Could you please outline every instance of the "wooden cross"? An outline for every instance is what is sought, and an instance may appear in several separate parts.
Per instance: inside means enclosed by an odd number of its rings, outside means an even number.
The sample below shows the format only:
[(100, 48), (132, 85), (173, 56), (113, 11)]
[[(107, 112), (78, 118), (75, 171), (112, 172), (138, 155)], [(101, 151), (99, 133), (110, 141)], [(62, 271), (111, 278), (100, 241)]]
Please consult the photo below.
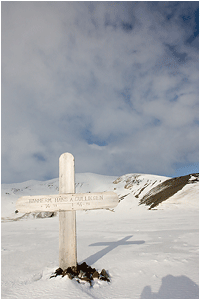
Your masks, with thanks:
[(53, 195), (27, 196), (20, 197), (17, 201), (17, 211), (26, 213), (46, 211), (51, 212), (59, 211), (59, 267), (64, 270), (68, 268), (68, 267), (77, 266), (77, 257), (76, 234), (76, 210), (83, 210), (107, 208), (114, 208), (119, 202), (117, 194), (113, 192), (91, 193), (85, 193), (75, 194), (75, 175), (74, 158), (72, 154), (68, 153), (63, 153), (59, 159), (59, 195)]

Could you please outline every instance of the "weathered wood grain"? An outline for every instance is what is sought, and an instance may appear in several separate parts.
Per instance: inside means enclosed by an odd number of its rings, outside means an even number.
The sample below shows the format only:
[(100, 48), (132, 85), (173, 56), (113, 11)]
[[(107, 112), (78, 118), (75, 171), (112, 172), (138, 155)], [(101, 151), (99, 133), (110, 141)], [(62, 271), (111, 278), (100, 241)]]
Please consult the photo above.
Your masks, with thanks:
[(24, 213), (33, 212), (50, 211), (48, 212), (63, 211), (87, 210), (95, 209), (99, 209), (112, 208), (118, 205), (118, 197), (116, 193), (112, 192), (100, 192), (98, 193), (84, 193), (48, 195), (30, 196), (23, 196), (17, 200), (17, 210)]

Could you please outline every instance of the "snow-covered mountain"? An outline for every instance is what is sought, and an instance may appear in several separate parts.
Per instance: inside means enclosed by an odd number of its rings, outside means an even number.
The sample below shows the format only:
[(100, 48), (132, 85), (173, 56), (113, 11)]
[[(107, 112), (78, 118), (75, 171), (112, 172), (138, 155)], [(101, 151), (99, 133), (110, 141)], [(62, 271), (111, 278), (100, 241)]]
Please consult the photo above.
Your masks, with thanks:
[[(121, 202), (126, 202), (126, 208), (129, 209), (138, 205), (145, 204), (150, 209), (154, 208), (159, 209), (164, 206), (168, 207), (169, 203), (175, 205), (186, 204), (184, 199), (190, 197), (187, 205), (198, 206), (199, 174), (192, 174), (176, 178), (170, 178), (162, 176), (139, 174), (127, 174), (120, 177), (100, 175), (89, 173), (76, 174), (75, 185), (77, 193), (96, 192), (113, 191), (117, 193), (120, 201), (117, 210), (123, 206)], [(51, 217), (57, 215), (50, 213), (21, 214), (16, 212), (16, 202), (19, 197), (29, 195), (57, 194), (59, 190), (58, 178), (46, 181), (35, 181), (33, 180), (15, 184), (2, 184), (1, 196), (2, 202), (2, 220), (17, 219), (32, 217)], [(165, 203), (162, 201), (168, 201)]]
[(199, 193), (198, 174), (193, 174), (177, 178), (170, 178), (159, 176), (139, 174), (128, 174), (120, 177), (108, 176), (87, 173), (85, 174), (76, 174), (76, 193), (113, 191), (117, 193), (120, 201), (114, 210), (99, 210), (77, 211), (77, 258), (79, 264), (84, 262), (98, 270), (105, 269), (109, 274), (111, 279), (109, 283), (95, 279), (93, 285), (78, 283), (67, 276), (50, 278), (58, 267), (59, 224), (57, 215), (50, 213), (24, 214), (16, 213), (16, 202), (19, 197), (27, 195), (58, 194), (58, 178), (47, 181), (30, 181), (14, 184), (2, 184), (1, 211), (2, 215), (1, 262), (1, 290), (3, 299), (29, 299), (81, 299), (85, 298), (116, 299), (122, 298), (141, 299), (172, 299), (199, 298)]

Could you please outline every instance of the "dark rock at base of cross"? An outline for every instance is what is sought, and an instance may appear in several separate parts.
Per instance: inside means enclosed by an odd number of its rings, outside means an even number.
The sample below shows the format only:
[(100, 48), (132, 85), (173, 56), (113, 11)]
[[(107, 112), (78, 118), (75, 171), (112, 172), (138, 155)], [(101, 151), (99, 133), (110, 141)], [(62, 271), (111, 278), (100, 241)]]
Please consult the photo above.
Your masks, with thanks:
[(105, 281), (110, 282), (110, 277), (107, 271), (104, 269), (103, 268), (101, 272), (99, 272), (94, 268), (90, 267), (86, 262), (81, 263), (83, 264), (77, 264), (77, 266), (68, 267), (67, 269), (63, 270), (60, 268), (59, 268), (49, 277), (51, 278), (59, 276), (65, 277), (64, 276), (68, 275), (68, 276), (71, 280), (75, 278), (78, 283), (81, 283), (81, 281), (85, 281), (90, 283), (91, 287), (92, 285), (92, 283), (95, 278)]

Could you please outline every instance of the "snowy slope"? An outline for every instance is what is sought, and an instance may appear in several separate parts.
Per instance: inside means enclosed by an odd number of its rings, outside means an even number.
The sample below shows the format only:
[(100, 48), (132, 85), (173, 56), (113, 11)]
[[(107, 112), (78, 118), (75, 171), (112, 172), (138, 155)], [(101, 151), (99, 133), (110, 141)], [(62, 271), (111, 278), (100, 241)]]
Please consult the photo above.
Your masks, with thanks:
[[(96, 192), (113, 191), (117, 193), (121, 201), (128, 196), (132, 196), (133, 205), (138, 205), (139, 201), (138, 200), (144, 195), (153, 187), (168, 179), (167, 177), (151, 175), (135, 174), (128, 174), (117, 178), (114, 176), (106, 176), (89, 173), (85, 173), (81, 174), (76, 174), (75, 183), (76, 189), (76, 193)], [(21, 214), (15, 214), (15, 204), (18, 198), (22, 196), (31, 195), (57, 194), (59, 190), (59, 186), (58, 179), (53, 179), (48, 181), (43, 182), (35, 181), (27, 181), (22, 183), (12, 184), (2, 184), (1, 196), (3, 205), (2, 206), (2, 219), (16, 219), (23, 215)]]
[(197, 181), (187, 184), (178, 192), (152, 210), (148, 210), (148, 206), (139, 204), (142, 199), (155, 188), (170, 178), (160, 176), (137, 174), (128, 174), (120, 177), (107, 176), (88, 173), (84, 174), (76, 174), (76, 192), (92, 192), (115, 191), (118, 195), (121, 201), (114, 210), (77, 211), (77, 233), (78, 263), (85, 262), (99, 270), (105, 268), (111, 276), (111, 283), (96, 281), (92, 288), (88, 283), (80, 284), (66, 277), (48, 278), (58, 267), (58, 216), (47, 218), (36, 218), (33, 214), (26, 216), (16, 212), (15, 203), (20, 196), (58, 193), (58, 178), (44, 182), (36, 181), (29, 181), (18, 184), (2, 184), (2, 298), (45, 298), (49, 299), (78, 298), (192, 298), (198, 298), (198, 272), (198, 226), (199, 222), (198, 207), (198, 200), (199, 186)]
[[(150, 191), (146, 193), (140, 201), (140, 204), (144, 204), (149, 206), (149, 209), (156, 207), (160, 204), (167, 200), (167, 203), (169, 203), (168, 199), (172, 200), (171, 198), (174, 196), (176, 200), (179, 198), (179, 201), (177, 203), (183, 204), (182, 199), (185, 195), (186, 196), (190, 195), (190, 200), (188, 204), (196, 205), (195, 197), (191, 198), (190, 190), (192, 193), (196, 190), (197, 195), (198, 193), (199, 174), (197, 173), (195, 174), (191, 174), (179, 177), (171, 178), (167, 180), (166, 180), (155, 187), (153, 187)], [(179, 195), (177, 199), (177, 195), (178, 191), (180, 196)]]
[[(146, 201), (150, 196), (154, 197), (165, 189), (165, 183), (170, 182), (175, 180), (167, 177), (161, 176), (141, 174), (127, 174), (117, 178), (114, 176), (106, 176), (89, 173), (84, 173), (80, 174), (76, 174), (75, 183), (76, 189), (76, 193), (96, 192), (113, 191), (117, 193), (121, 203), (126, 198), (126, 205), (129, 198), (129, 209), (143, 203), (147, 205)], [(57, 194), (59, 190), (59, 186), (58, 179), (54, 179), (42, 182), (33, 180), (15, 184), (2, 184), (1, 196), (2, 202), (2, 209), (1, 214), (2, 220), (16, 219), (16, 220), (22, 217), (31, 217), (36, 216), (38, 217), (51, 216), (53, 215), (48, 213), (36, 214), (30, 214), (29, 216), (26, 214), (15, 213), (16, 209), (16, 202), (19, 197), (29, 195)], [(198, 192), (199, 186), (198, 182), (199, 176), (189, 175), (188, 176), (180, 177), (177, 179), (188, 177), (188, 181), (184, 181), (186, 185), (182, 184), (181, 191), (177, 190), (176, 194), (171, 197), (167, 198), (167, 202), (161, 204), (155, 208), (160, 209), (164, 204), (167, 208), (169, 203), (176, 203), (176, 199), (180, 199), (179, 204), (183, 205), (186, 200), (187, 204), (198, 208), (198, 203), (196, 200), (198, 196)], [(189, 196), (192, 192), (195, 196), (189, 200), (189, 204), (187, 200)], [(121, 204), (114, 210), (118, 210), (124, 206)], [(171, 185), (169, 190), (173, 190)]]

